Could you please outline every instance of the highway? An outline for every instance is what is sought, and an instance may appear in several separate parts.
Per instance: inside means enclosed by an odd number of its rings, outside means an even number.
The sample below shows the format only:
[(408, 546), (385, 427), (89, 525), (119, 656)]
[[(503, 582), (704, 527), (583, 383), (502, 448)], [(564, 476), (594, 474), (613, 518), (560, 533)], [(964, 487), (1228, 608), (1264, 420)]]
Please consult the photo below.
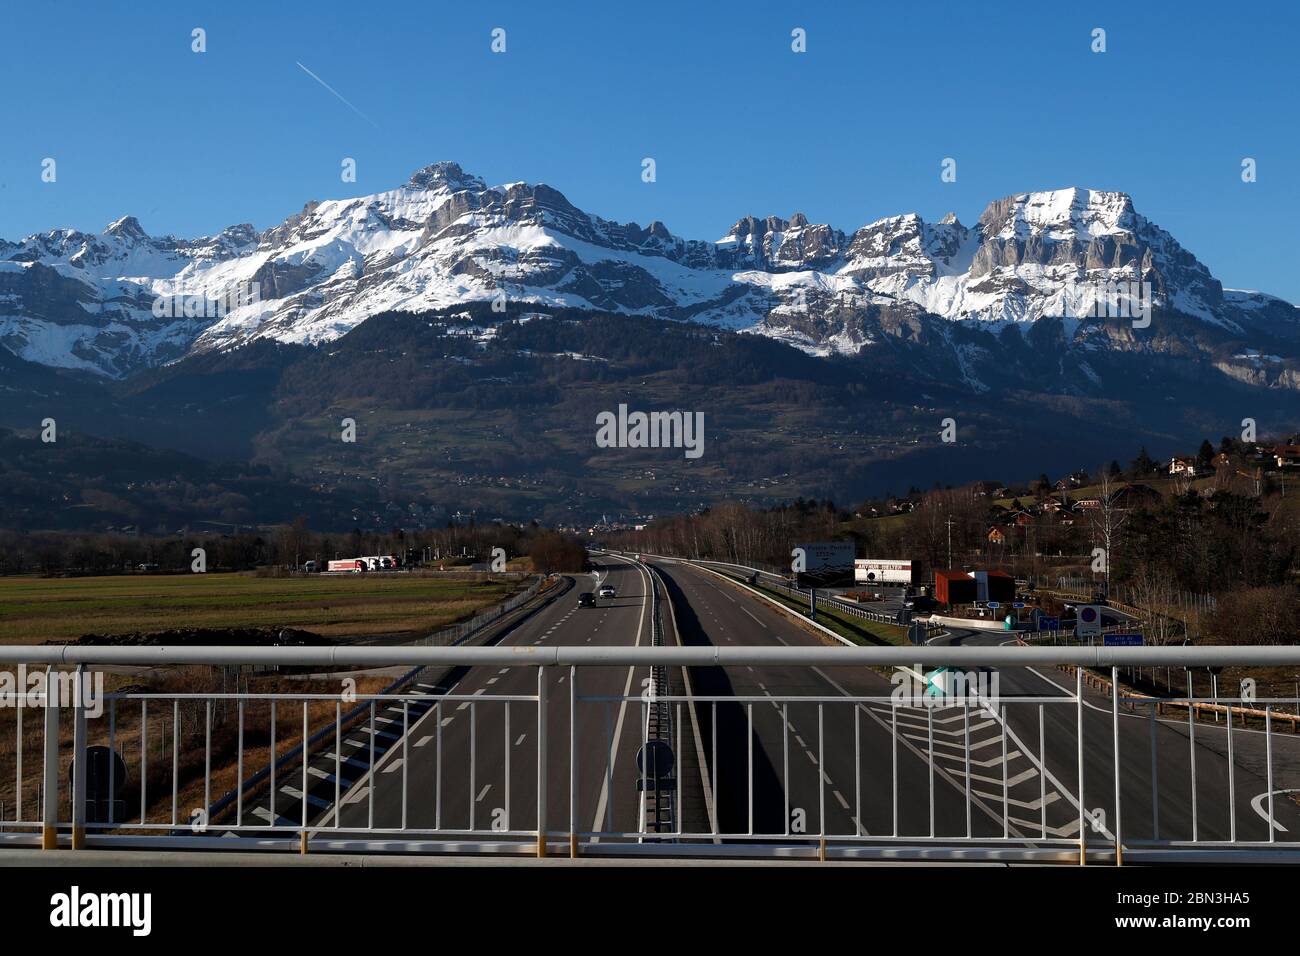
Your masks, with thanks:
[[(536, 829), (537, 711), (533, 701), (510, 702), (503, 698), (535, 695), (539, 687), (536, 667), (477, 669), (425, 678), (418, 687), (434, 695), (454, 696), (411, 720), (405, 751), (395, 744), (378, 763), (372, 779), (358, 781), (344, 799), (339, 828), (366, 826), (415, 829), (453, 831), (493, 828), (507, 832)], [(577, 790), (573, 811), (579, 831), (636, 831), (640, 823), (635, 754), (642, 742), (642, 708), (635, 703), (578, 703), (576, 718)], [(595, 577), (576, 575), (576, 586), (515, 628), (501, 641), (503, 646), (558, 644), (605, 646), (649, 644), (651, 635), (647, 572), (626, 559), (610, 556), (593, 559), (599, 582), (614, 585), (618, 597), (599, 600), (597, 608), (578, 608), (577, 594), (597, 587)], [(568, 831), (570, 815), (569, 746), (571, 674), (554, 668), (542, 671), (549, 684), (548, 728), (548, 829)], [(636, 698), (649, 675), (648, 668), (584, 668), (578, 675), (578, 694), (584, 697)], [(401, 724), (399, 704), (385, 715)]]
[[(958, 708), (891, 708), (887, 703), (822, 705), (823, 753), (817, 753), (818, 706), (789, 704), (784, 734), (779, 710), (771, 704), (754, 706), (754, 833), (782, 833), (789, 817), (781, 781), (789, 767), (789, 807), (805, 812), (807, 833), (849, 834), (961, 837), (1041, 835), (1044, 824), (1050, 837), (1079, 837), (1077, 709), (1071, 702), (1073, 675), (1012, 667), (999, 671), (999, 696), (1007, 717)], [(655, 561), (669, 583), (683, 644), (812, 646), (821, 642), (808, 629), (716, 574), (682, 562)], [(696, 695), (775, 696), (888, 696), (894, 687), (885, 676), (866, 669), (747, 668), (696, 668), (692, 674)], [(1085, 690), (1083, 799), (1091, 840), (1114, 840), (1114, 774), (1110, 699)], [(1185, 720), (1158, 720), (1155, 727), (1160, 839), (1192, 839), (1190, 754)], [(1146, 717), (1120, 716), (1122, 831), (1125, 841), (1154, 837), (1150, 722)], [(749, 830), (747, 705), (718, 706), (719, 811), (724, 833)], [(1197, 722), (1197, 837), (1203, 841), (1230, 838), (1227, 727)], [(1237, 840), (1268, 839), (1266, 820), (1254, 801), (1266, 792), (1262, 733), (1238, 729), (1233, 733)], [(1273, 734), (1275, 788), (1295, 787), (1300, 771), (1300, 740), (1289, 734)], [(1300, 816), (1294, 803), (1277, 794), (1274, 817), (1291, 835), (1300, 832)], [(934, 643), (1006, 642), (1007, 634), (951, 630)], [(1056, 698), (1060, 703), (1043, 703), (1041, 738), (1038, 703), (1016, 703), (1024, 697)], [(895, 751), (897, 755), (898, 822), (893, 821)], [(969, 817), (965, 789), (968, 757), (971, 795)], [(933, 721), (935, 760), (927, 759)]]
[[(1114, 773), (1110, 698), (1085, 689), (1082, 800), (1080, 790), (1073, 674), (1029, 668), (1005, 668), (996, 673), (997, 711), (955, 707), (890, 706), (895, 674), (859, 667), (791, 667), (697, 667), (668, 675), (670, 692), (694, 703), (674, 705), (680, 799), (675, 820), (684, 832), (801, 840), (843, 837), (1043, 840), (1078, 840), (1082, 804), (1089, 840), (1100, 845), (1114, 841)], [(465, 668), (420, 676), (414, 702), (377, 703), (375, 731), (383, 745), (370, 773), (368, 723), (345, 733), (338, 832), (424, 831), (469, 841), (526, 836), (537, 827), (537, 705), (536, 667)], [(680, 561), (653, 558), (643, 567), (617, 555), (595, 555), (593, 575), (574, 575), (574, 587), (507, 631), (501, 645), (634, 646), (653, 641), (653, 617), (647, 595), (654, 578), (662, 582), (664, 643), (688, 646), (823, 646), (826, 639), (725, 575)], [(1195, 748), (1189, 747), (1187, 721), (1120, 714), (1122, 839), (1192, 840), (1191, 762), (1196, 759), (1198, 840), (1265, 840), (1267, 836), (1264, 736), (1253, 730), (1234, 730), (1230, 782), (1226, 726), (1198, 721)], [(635, 758), (646, 734), (646, 668), (590, 667), (573, 674), (564, 668), (543, 668), (548, 693), (547, 830), (601, 841), (643, 831)], [(334, 828), (332, 747), (314, 749), (311, 817), (316, 828)], [(1300, 737), (1278, 733), (1272, 738), (1275, 789), (1300, 787)], [(1008, 642), (1006, 633), (948, 629), (931, 642), (953, 645)], [(1274, 813), (1280, 841), (1300, 832), (1296, 803), (1277, 792)], [(292, 826), (302, 810), (295, 779), (281, 785), (278, 822)], [(578, 593), (611, 583), (619, 593), (594, 608), (578, 608)], [(1152, 797), (1153, 766), (1158, 788), (1158, 832)], [(570, 707), (575, 715), (570, 770)], [(1235, 834), (1227, 808), (1235, 800)]]

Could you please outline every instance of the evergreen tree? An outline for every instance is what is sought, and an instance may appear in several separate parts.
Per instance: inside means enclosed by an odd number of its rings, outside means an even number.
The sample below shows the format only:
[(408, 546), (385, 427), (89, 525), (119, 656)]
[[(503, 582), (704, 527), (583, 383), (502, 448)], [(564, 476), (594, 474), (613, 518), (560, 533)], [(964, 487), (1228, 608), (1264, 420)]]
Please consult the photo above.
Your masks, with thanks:
[(1138, 455), (1131, 464), (1131, 471), (1134, 477), (1142, 477), (1147, 476), (1156, 470), (1156, 463), (1149, 455), (1145, 446), (1142, 446)]

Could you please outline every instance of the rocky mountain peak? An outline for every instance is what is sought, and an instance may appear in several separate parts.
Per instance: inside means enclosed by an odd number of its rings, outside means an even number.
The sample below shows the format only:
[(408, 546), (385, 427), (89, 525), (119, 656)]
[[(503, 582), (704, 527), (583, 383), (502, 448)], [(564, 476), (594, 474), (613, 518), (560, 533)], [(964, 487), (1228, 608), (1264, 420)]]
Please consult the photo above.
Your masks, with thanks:
[(459, 164), (449, 161), (442, 161), (417, 169), (405, 183), (408, 188), (420, 190), (436, 190), (440, 189), (453, 192), (464, 190), (481, 190), (486, 188), (484, 181), (475, 175), (465, 172)]
[(1020, 193), (991, 202), (978, 220), (983, 236), (1024, 239), (1038, 234), (1059, 241), (1073, 238), (1085, 242), (1094, 237), (1134, 232), (1138, 223), (1131, 197), (1123, 192), (1096, 190), (1080, 187), (1070, 187), (1051, 191)]
[(136, 241), (146, 238), (146, 234), (136, 217), (128, 215), (122, 217), (106, 226), (104, 232), (123, 240)]

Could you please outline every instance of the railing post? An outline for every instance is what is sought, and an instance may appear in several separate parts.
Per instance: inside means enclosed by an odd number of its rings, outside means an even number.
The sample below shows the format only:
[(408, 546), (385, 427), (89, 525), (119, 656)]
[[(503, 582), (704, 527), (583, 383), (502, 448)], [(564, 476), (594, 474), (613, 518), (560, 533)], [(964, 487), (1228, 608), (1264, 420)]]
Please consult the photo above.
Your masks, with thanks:
[(72, 799), (72, 850), (85, 849), (86, 800), (88, 771), (86, 718), (84, 702), (84, 683), (86, 676), (84, 665), (78, 665), (72, 686), (74, 695), (73, 707), (74, 725)]
[(547, 708), (548, 684), (545, 666), (539, 665), (537, 669), (537, 798), (537, 858), (544, 858), (547, 854), (547, 748), (548, 744), (547, 729)]
[(1114, 784), (1115, 822), (1114, 829), (1116, 862), (1117, 866), (1123, 866), (1122, 825), (1121, 780), (1120, 742), (1118, 726), (1119, 706), (1119, 685), (1117, 668), (1112, 665), (1111, 672), (1112, 706), (1112, 735), (1114, 770)]
[(43, 755), (44, 759), (42, 813), (42, 849), (49, 850), (58, 848), (58, 829), (59, 749), (58, 745), (59, 729), (59, 716), (56, 695), (51, 690), (57, 678), (56, 670), (51, 666), (46, 669)]
[(569, 735), (570, 739), (569, 752), (570, 771), (569, 776), (569, 828), (570, 858), (578, 858), (577, 815), (578, 757), (576, 739), (576, 692), (577, 670), (576, 666), (571, 666), (569, 672)]
[(1086, 850), (1087, 844), (1084, 795), (1083, 787), (1084, 783), (1083, 706), (1082, 698), (1083, 690), (1083, 665), (1076, 665), (1076, 694), (1077, 760), (1079, 819), (1079, 865), (1086, 865)]

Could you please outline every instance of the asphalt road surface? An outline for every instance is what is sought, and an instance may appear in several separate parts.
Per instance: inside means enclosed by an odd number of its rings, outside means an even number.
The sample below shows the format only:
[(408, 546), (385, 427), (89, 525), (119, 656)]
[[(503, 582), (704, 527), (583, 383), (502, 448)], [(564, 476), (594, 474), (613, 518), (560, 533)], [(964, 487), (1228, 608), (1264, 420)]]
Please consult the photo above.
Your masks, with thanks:
[[(492, 828), (501, 833), (534, 830), (537, 824), (537, 706), (530, 698), (538, 694), (538, 669), (533, 667), (479, 668), (426, 681), (424, 688), (437, 702), (410, 724), (405, 746), (392, 746), (369, 778), (356, 783), (344, 798), (339, 829), (370, 824), (380, 828), (438, 829), (444, 833)], [(577, 787), (570, 790), (570, 714), (573, 673), (563, 668), (541, 669), (548, 686), (547, 825), (550, 830), (569, 831), (571, 815), (577, 832), (638, 830), (640, 812), (634, 756), (643, 739), (643, 707), (622, 698), (637, 698), (649, 673), (647, 668), (603, 667), (581, 669), (577, 695), (615, 700), (576, 703), (572, 745), (577, 761)], [(506, 636), (501, 645), (632, 646), (651, 643), (649, 573), (627, 560), (612, 556), (595, 558), (596, 576), (578, 575), (575, 587)], [(618, 596), (599, 600), (596, 608), (578, 608), (578, 593), (596, 590), (598, 583), (614, 585)], [(385, 715), (401, 722), (400, 706)]]
[[(674, 704), (679, 786), (676, 821), (686, 833), (717, 834), (717, 840), (877, 837), (1078, 841), (1081, 824), (1098, 846), (1113, 842), (1117, 821), (1110, 699), (1085, 689), (1083, 715), (1083, 781), (1080, 787), (1073, 674), (1053, 669), (1007, 668), (982, 674), (993, 708), (911, 706), (890, 699), (900, 675), (864, 667), (693, 667), (671, 675), (670, 691), (692, 701)], [(411, 703), (377, 704), (376, 730), (388, 746), (373, 766), (356, 752), (369, 741), (370, 726), (352, 729), (350, 759), (344, 767), (338, 827), (438, 832), (442, 838), (524, 837), (537, 826), (537, 668), (461, 668), (422, 680)], [(646, 569), (618, 556), (599, 555), (593, 576), (577, 576), (575, 588), (512, 629), (502, 645), (634, 646), (652, 643), (650, 588), (655, 577), (662, 581), (665, 643), (718, 646), (823, 646), (823, 639), (732, 579), (682, 562), (655, 558)], [(1186, 720), (1120, 711), (1120, 779), (1123, 840), (1202, 840), (1267, 840), (1266, 746), (1262, 732), (1236, 727), (1230, 747), (1226, 725), (1197, 721), (1193, 746)], [(599, 840), (618, 840), (644, 830), (635, 754), (645, 741), (648, 708), (641, 696), (650, 675), (646, 668), (602, 667), (571, 670), (547, 667), (547, 829)], [(1275, 835), (1279, 842), (1298, 839), (1300, 811), (1285, 790), (1300, 787), (1300, 737), (1276, 732), (1272, 739)], [(1005, 633), (949, 629), (932, 641), (955, 645), (1009, 641)], [(576, 597), (602, 583), (614, 584), (618, 597), (579, 609)], [(332, 803), (325, 799), (315, 825), (334, 826)], [(1195, 824), (1192, 793), (1192, 762), (1196, 767)]]
[[(1080, 801), (1073, 676), (1059, 671), (1008, 667), (996, 673), (998, 705), (996, 713), (968, 708), (892, 707), (889, 702), (832, 703), (835, 697), (889, 697), (895, 686), (886, 676), (867, 668), (694, 668), (692, 675), (696, 695), (756, 698), (760, 704), (718, 704), (717, 803), (722, 832), (767, 834), (791, 832), (838, 834), (964, 837), (1078, 838), (1081, 801), (1090, 840), (1105, 842), (1115, 838), (1114, 763), (1110, 699), (1085, 690), (1083, 787)], [(1191, 748), (1186, 720), (1161, 719), (1154, 722), (1156, 761), (1152, 773), (1152, 722), (1146, 713), (1120, 713), (1120, 775), (1124, 842), (1154, 838), (1158, 821), (1160, 840), (1192, 839), (1192, 754), (1196, 764), (1196, 836), (1202, 840), (1228, 839), (1232, 834), (1230, 807), (1234, 802), (1237, 840), (1267, 840), (1264, 734), (1238, 727), (1233, 732), (1233, 761), (1229, 765), (1226, 725), (1197, 721), (1195, 748)], [(717, 575), (681, 562), (657, 561), (674, 599), (683, 644), (815, 646), (821, 640), (784, 614)], [(1300, 739), (1290, 734), (1273, 734), (1274, 788), (1294, 788), (1300, 775)], [(1276, 839), (1295, 839), (1300, 832), (1300, 812), (1286, 794), (1274, 793)], [(1008, 634), (950, 630), (934, 642), (955, 644), (1005, 642)], [(824, 703), (761, 703), (766, 697), (825, 697)], [(752, 812), (750, 791), (749, 729), (752, 712), (754, 743)], [(701, 708), (701, 723), (714, 720), (713, 704)]]

